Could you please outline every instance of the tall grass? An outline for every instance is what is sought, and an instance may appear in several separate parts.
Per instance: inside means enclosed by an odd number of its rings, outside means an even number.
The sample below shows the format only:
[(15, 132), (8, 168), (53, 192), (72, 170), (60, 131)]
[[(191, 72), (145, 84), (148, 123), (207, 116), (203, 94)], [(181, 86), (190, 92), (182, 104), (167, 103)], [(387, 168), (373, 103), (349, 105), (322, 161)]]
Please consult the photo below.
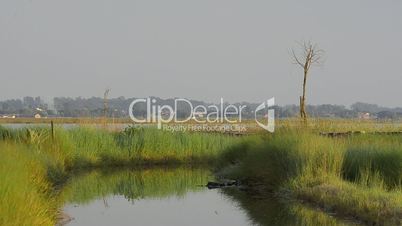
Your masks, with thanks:
[(257, 140), (229, 148), (220, 158), (221, 163), (218, 167), (223, 172), (234, 179), (240, 179), (252, 186), (263, 187), (263, 191), (277, 194), (283, 196), (291, 196), (313, 202), (331, 211), (335, 211), (342, 214), (351, 215), (369, 223), (382, 225), (393, 224), (400, 224), (402, 220), (401, 169), (402, 159), (401, 137), (381, 135), (361, 136), (342, 138), (328, 138), (317, 135), (309, 130), (299, 130), (285, 129), (279, 131), (275, 134), (263, 137)]
[(262, 195), (256, 190), (252, 188), (246, 192), (235, 189), (224, 189), (222, 192), (240, 205), (247, 214), (254, 225), (272, 225), (285, 226), (289, 225), (296, 226), (315, 226), (320, 225), (331, 226), (362, 225), (355, 222), (349, 220), (339, 219), (328, 214), (323, 211), (308, 205), (304, 205), (297, 202), (291, 202), (282, 200), (275, 197)]
[(380, 184), (387, 189), (402, 188), (402, 137), (393, 135), (384, 136), (376, 135), (363, 135), (361, 136), (353, 137), (349, 139), (349, 146), (345, 153), (345, 160), (343, 163), (343, 177), (348, 180), (360, 183), (369, 186), (373, 184), (378, 186)]
[(157, 128), (134, 128), (130, 127), (121, 132), (116, 132), (99, 129), (91, 127), (81, 127), (69, 129), (56, 128), (54, 140), (52, 140), (49, 129), (44, 128), (16, 129), (5, 129), (0, 127), (0, 139), (24, 144), (30, 148), (44, 153), (55, 160), (52, 162), (59, 164), (67, 169), (71, 169), (92, 166), (121, 165), (146, 164), (187, 163), (207, 163), (214, 160), (220, 151), (240, 140), (230, 136), (221, 134), (195, 133), (171, 132), (155, 129)]
[(235, 142), (235, 138), (224, 135), (203, 134), (197, 133), (188, 134), (184, 133), (175, 133), (159, 130), (155, 128), (129, 128), (122, 132), (111, 132), (90, 128), (79, 128), (70, 130), (62, 130), (58, 131), (59, 145), (67, 158), (70, 166), (89, 165), (105, 165), (142, 164), (187, 163), (206, 163), (213, 160), (219, 153), (222, 150)]
[[(334, 145), (333, 141), (329, 138), (319, 136), (309, 133), (299, 133), (296, 131), (285, 131), (280, 131), (276, 134), (254, 139), (240, 145), (231, 147), (224, 153), (220, 156), (221, 167), (233, 163), (237, 163), (237, 167), (233, 169), (233, 174), (244, 179), (253, 180), (256, 182), (262, 183), (267, 186), (270, 190), (274, 190), (290, 179), (303, 175), (320, 176), (325, 176), (330, 174), (341, 175), (341, 166), (343, 157), (342, 150), (342, 144)], [(254, 175), (250, 179), (249, 175)]]
[(0, 209), (0, 225), (24, 225), (28, 226), (33, 225), (55, 225), (56, 214), (58, 206), (56, 200), (52, 195), (52, 189), (46, 178), (46, 169), (35, 154), (23, 147), (2, 143), (0, 146)]

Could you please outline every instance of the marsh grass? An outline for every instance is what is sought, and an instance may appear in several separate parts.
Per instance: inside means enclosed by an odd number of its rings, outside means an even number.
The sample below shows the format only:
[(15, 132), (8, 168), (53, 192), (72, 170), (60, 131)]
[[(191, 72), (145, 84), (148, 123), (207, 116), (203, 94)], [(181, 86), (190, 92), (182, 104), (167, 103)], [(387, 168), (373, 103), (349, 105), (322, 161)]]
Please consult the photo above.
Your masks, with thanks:
[(349, 138), (347, 142), (349, 143), (348, 148), (345, 153), (345, 158), (342, 169), (343, 177), (348, 180), (368, 186), (373, 185), (380, 185), (389, 190), (402, 187), (402, 137), (397, 135), (361, 135), (355, 137)]
[(186, 163), (207, 163), (214, 160), (220, 151), (235, 143), (239, 140), (234, 137), (222, 134), (194, 133), (173, 132), (163, 131), (153, 127), (147, 128), (136, 128), (130, 127), (121, 132), (110, 131), (92, 127), (81, 126), (76, 128), (67, 129), (63, 129), (59, 127), (55, 129), (55, 137), (52, 141), (49, 128), (36, 127), (38, 128), (10, 129), (0, 128), (0, 136), (3, 140), (19, 144), (23, 144), (38, 152), (42, 152), (55, 160), (54, 162), (61, 165), (67, 169), (72, 169), (92, 166), (145, 164)]
[[(52, 140), (50, 129), (45, 127), (35, 127), (16, 129), (9, 129), (0, 126), (0, 179), (0, 225), (55, 225), (59, 206), (61, 202), (56, 194), (67, 184), (69, 178), (77, 172), (91, 168), (155, 165), (200, 164), (211, 163), (219, 153), (219, 151), (236, 142), (236, 138), (225, 135), (196, 133), (189, 134), (161, 131), (154, 128), (139, 129), (129, 128), (122, 132), (111, 131), (83, 126), (71, 129), (55, 128), (55, 136)], [(129, 174), (124, 178), (131, 181), (134, 185), (145, 181), (140, 178), (147, 179), (147, 189), (158, 186), (157, 179), (148, 183), (152, 178)], [(113, 176), (108, 177), (107, 183), (114, 181)], [(117, 187), (120, 179), (116, 179), (116, 183), (111, 183)], [(185, 180), (178, 180), (179, 183), (189, 183)], [(106, 189), (117, 189), (112, 187), (102, 187)], [(137, 195), (146, 195), (144, 192)], [(175, 189), (179, 187), (171, 187)]]
[(399, 225), (402, 220), (401, 171), (402, 158), (401, 137), (390, 135), (361, 135), (342, 138), (331, 138), (320, 136), (310, 130), (294, 129), (283, 129), (272, 135), (261, 137), (256, 140), (229, 148), (220, 157), (218, 168), (228, 176), (234, 179), (239, 179), (252, 186), (262, 188), (262, 192), (274, 193), (280, 196), (292, 197), (312, 202), (328, 210), (355, 217), (370, 224), (391, 225)]
[(259, 190), (255, 190), (255, 187), (250, 187), (244, 192), (237, 189), (224, 189), (222, 192), (241, 206), (243, 210), (245, 210), (251, 221), (256, 225), (278, 225), (283, 226), (287, 225), (298, 226), (310, 226), (325, 225), (325, 226), (362, 225), (353, 220), (333, 217), (322, 210), (319, 210), (313, 206), (294, 201), (278, 199), (278, 198), (271, 196), (261, 195)]
[(222, 150), (235, 142), (235, 138), (224, 135), (220, 135), (197, 133), (175, 133), (159, 130), (155, 128), (129, 128), (122, 132), (112, 132), (90, 128), (75, 128), (77, 129), (59, 131), (62, 137), (59, 141), (60, 150), (65, 153), (71, 167), (90, 165), (121, 165), (144, 164), (151, 164), (206, 163), (213, 160), (219, 153)]
[(402, 222), (402, 190), (398, 188), (391, 191), (386, 190), (381, 184), (366, 186), (342, 180), (338, 177), (334, 177), (319, 181), (312, 179), (300, 178), (293, 180), (291, 185), (289, 186), (296, 198), (313, 203), (328, 212), (334, 212), (339, 216), (346, 216), (353, 217), (366, 224), (371, 225), (400, 225)]
[[(4, 156), (0, 171), (1, 176), (0, 197), (6, 201), (0, 205), (3, 223), (14, 218), (21, 225), (32, 225), (38, 221), (43, 225), (54, 224), (57, 203), (51, 195), (57, 187), (63, 185), (68, 187), (68, 180), (74, 172), (94, 167), (164, 165), (191, 164), (215, 164), (220, 173), (228, 177), (241, 180), (250, 185), (260, 188), (262, 193), (267, 192), (309, 201), (326, 209), (355, 217), (371, 224), (401, 224), (402, 215), (401, 172), (402, 137), (395, 135), (355, 135), (346, 137), (332, 138), (317, 135), (322, 131), (340, 131), (359, 130), (376, 131), (377, 127), (372, 128), (371, 122), (360, 126), (344, 121), (334, 123), (319, 121), (311, 121), (308, 128), (289, 120), (280, 122), (278, 131), (273, 134), (259, 133), (251, 136), (235, 137), (222, 134), (168, 132), (152, 128), (129, 128), (123, 131), (112, 131), (86, 126), (68, 129), (56, 127), (54, 140), (48, 127), (36, 127), (17, 129), (8, 129), (0, 126), (0, 151)], [(100, 192), (116, 192), (134, 198), (144, 195), (152, 195), (144, 193), (128, 194), (124, 187), (111, 186), (121, 180), (111, 175), (93, 175), (103, 177), (110, 187), (103, 183), (98, 184)], [(127, 174), (128, 186), (134, 186), (142, 181), (143, 175)], [(36, 204), (31, 211), (25, 209), (22, 197), (31, 197)], [(146, 181), (148, 190), (158, 186), (158, 180), (149, 178)], [(89, 190), (81, 199), (85, 200), (98, 192)], [(396, 128), (381, 125), (381, 131), (390, 131)], [(24, 211), (31, 213), (28, 217), (20, 213)], [(16, 200), (14, 205), (10, 204), (12, 200)], [(66, 197), (70, 197), (66, 191)]]
[(46, 168), (41, 163), (40, 159), (33, 153), (21, 146), (16, 146), (13, 144), (2, 143), (0, 146), (0, 199), (0, 225), (54, 225), (58, 207), (56, 199), (52, 194), (51, 184), (47, 181), (46, 174)]

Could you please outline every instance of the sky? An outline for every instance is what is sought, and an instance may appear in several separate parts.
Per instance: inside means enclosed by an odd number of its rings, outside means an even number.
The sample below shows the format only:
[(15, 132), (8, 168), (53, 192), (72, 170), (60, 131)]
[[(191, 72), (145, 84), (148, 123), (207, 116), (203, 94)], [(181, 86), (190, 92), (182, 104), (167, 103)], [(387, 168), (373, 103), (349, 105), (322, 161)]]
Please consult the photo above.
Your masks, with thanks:
[(325, 51), (325, 62), (320, 66), (312, 68), (307, 85), (307, 103), (312, 104), (339, 104), (348, 105), (360, 101), (392, 107), (402, 105), (402, 0), (339, 0), (335, 1), (317, 0), (283, 0), (279, 1), (257, 0), (107, 0), (0, 0), (0, 100), (30, 96), (40, 96), (46, 99), (60, 96), (81, 97), (102, 96), (105, 88), (111, 88), (110, 96), (140, 97), (155, 96), (164, 98), (181, 97), (207, 101), (218, 102), (221, 97), (230, 102), (244, 101), (259, 102), (275, 96), (278, 105), (297, 104), (302, 90), (302, 69), (291, 62), (290, 49), (297, 46), (298, 41), (311, 40)]

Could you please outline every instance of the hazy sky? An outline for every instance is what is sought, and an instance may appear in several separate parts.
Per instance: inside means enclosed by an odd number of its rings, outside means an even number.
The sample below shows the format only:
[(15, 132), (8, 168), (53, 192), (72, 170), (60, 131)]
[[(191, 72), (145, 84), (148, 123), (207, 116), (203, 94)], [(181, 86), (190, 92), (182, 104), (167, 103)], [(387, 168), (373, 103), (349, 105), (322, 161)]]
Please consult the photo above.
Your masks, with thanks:
[(105, 88), (112, 88), (111, 96), (142, 97), (148, 96), (171, 97), (184, 97), (217, 102), (222, 97), (229, 101), (259, 101), (275, 96), (278, 104), (297, 103), (301, 90), (302, 70), (291, 63), (289, 50), (298, 40), (311, 39), (326, 50), (326, 63), (321, 67), (315, 68), (309, 78), (307, 102), (314, 104), (327, 103), (348, 105), (357, 101), (376, 103), (387, 106), (402, 106), (402, 0), (339, 0), (335, 1), (311, 0), (304, 1), (232, 0), (82, 0), (0, 0), (0, 99), (17, 98), (27, 95), (44, 97), (49, 99), (55, 96), (101, 96)]

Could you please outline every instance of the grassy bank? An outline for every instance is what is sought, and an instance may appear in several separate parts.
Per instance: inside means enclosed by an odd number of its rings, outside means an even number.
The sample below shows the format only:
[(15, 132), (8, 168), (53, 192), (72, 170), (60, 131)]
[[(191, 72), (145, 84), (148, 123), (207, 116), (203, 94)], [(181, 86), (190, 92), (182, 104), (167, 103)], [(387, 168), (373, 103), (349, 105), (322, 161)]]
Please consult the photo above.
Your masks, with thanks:
[(253, 188), (246, 189), (241, 191), (238, 189), (223, 189), (223, 193), (229, 197), (240, 206), (245, 211), (252, 221), (253, 225), (270, 225), (289, 226), (287, 225), (296, 226), (315, 226), (319, 225), (328, 226), (355, 226), (362, 225), (352, 220), (342, 219), (334, 217), (324, 211), (318, 210), (312, 206), (297, 202), (290, 202), (287, 200), (261, 194)]
[(67, 180), (75, 171), (79, 171), (102, 167), (119, 166), (173, 165), (182, 164), (209, 164), (218, 156), (220, 151), (239, 141), (234, 137), (216, 134), (192, 133), (174, 133), (158, 130), (153, 128), (141, 129), (130, 128), (120, 132), (116, 132), (93, 128), (83, 127), (68, 129), (56, 128), (53, 136), (49, 128), (9, 129), (0, 127), (0, 185), (0, 225), (54, 225), (57, 219), (58, 208), (62, 205), (58, 187), (65, 184)]
[(230, 148), (220, 157), (220, 171), (225, 175), (235, 179), (239, 179), (263, 192), (275, 193), (280, 196), (291, 197), (313, 203), (328, 211), (343, 215), (351, 216), (369, 224), (392, 225), (398, 225), (402, 223), (402, 154), (401, 137), (389, 135), (364, 135), (341, 138), (328, 138), (316, 135), (308, 130), (292, 130), (284, 129), (272, 135), (262, 138), (258, 138)]
[(207, 162), (214, 159), (218, 155), (220, 151), (237, 141), (238, 139), (228, 136), (219, 134), (171, 132), (155, 129), (157, 128), (128, 128), (123, 131), (116, 132), (92, 127), (80, 127), (68, 129), (56, 128), (53, 136), (49, 128), (42, 127), (38, 127), (18, 129), (6, 129), (0, 127), (0, 138), (11, 143), (22, 144), (37, 152), (47, 156), (67, 169), (71, 169), (92, 166), (121, 165), (134, 163), (138, 164), (142, 163), (146, 164), (153, 163), (178, 163)]
[(1, 180), (0, 185), (0, 225), (54, 225), (58, 207), (56, 199), (52, 194), (53, 189), (46, 176), (47, 170), (42, 163), (40, 159), (24, 147), (1, 143), (0, 146), (0, 176)]

